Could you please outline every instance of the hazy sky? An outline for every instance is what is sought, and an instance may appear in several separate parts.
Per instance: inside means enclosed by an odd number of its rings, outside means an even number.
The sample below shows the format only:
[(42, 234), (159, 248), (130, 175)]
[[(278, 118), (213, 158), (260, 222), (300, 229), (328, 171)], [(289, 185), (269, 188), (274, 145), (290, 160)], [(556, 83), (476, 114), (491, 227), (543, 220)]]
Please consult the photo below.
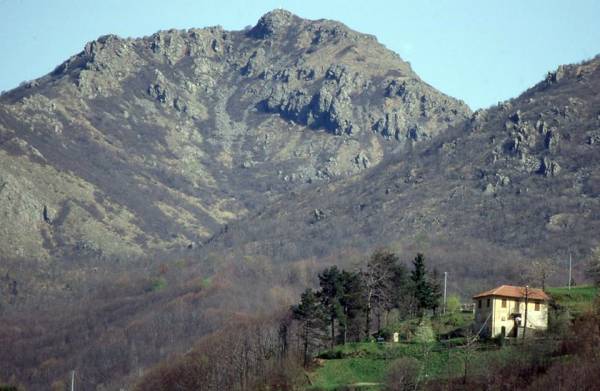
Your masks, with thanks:
[(199, 27), (221, 25), (227, 29), (241, 29), (247, 25), (253, 25), (261, 15), (275, 8), (285, 8), (305, 18), (313, 19), (324, 18), (339, 20), (355, 30), (376, 35), (379, 41), (402, 56), (424, 80), (446, 93), (464, 100), (473, 108), (485, 107), (515, 96), (544, 77), (546, 73), (561, 64), (582, 61), (600, 53), (600, 1), (593, 0), (567, 1), (535, 0), (420, 1), (336, 0), (261, 1), (223, 0), (216, 1), (184, 0), (0, 0), (0, 90), (9, 90), (21, 82), (44, 75), (70, 56), (82, 50), (86, 42), (108, 33), (113, 33), (123, 37), (147, 36), (161, 29)]

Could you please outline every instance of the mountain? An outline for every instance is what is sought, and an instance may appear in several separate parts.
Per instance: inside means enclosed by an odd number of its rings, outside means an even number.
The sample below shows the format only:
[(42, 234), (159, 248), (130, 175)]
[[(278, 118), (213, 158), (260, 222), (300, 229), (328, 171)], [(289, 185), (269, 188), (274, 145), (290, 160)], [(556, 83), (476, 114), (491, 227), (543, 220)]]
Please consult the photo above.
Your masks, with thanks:
[(489, 284), (504, 281), (522, 282), (524, 268), (532, 258), (547, 257), (564, 269), (569, 252), (574, 254), (578, 280), (582, 275), (589, 250), (600, 244), (597, 234), (600, 224), (600, 95), (600, 56), (581, 64), (562, 66), (520, 96), (491, 108), (475, 112), (470, 119), (441, 133), (427, 142), (403, 149), (361, 176), (318, 186), (314, 191), (295, 194), (292, 202), (282, 199), (258, 215), (235, 222), (216, 244), (217, 252), (236, 251), (247, 256), (268, 256), (278, 262), (287, 262), (316, 256), (348, 262), (348, 251), (363, 255), (379, 245), (395, 249), (402, 253), (422, 251), (431, 256), (434, 265), (452, 273), (451, 284), (466, 297)]
[(0, 322), (0, 378), (36, 389), (58, 388), (73, 368), (77, 371), (79, 389), (119, 389), (135, 382), (150, 366), (190, 349), (194, 341), (233, 322), (288, 307), (326, 264), (356, 267), (378, 246), (389, 247), (407, 261), (418, 251), (424, 252), (429, 266), (449, 272), (450, 288), (466, 297), (492, 281), (519, 282), (523, 266), (533, 257), (560, 257), (570, 250), (575, 257), (575, 277), (580, 279), (584, 256), (598, 244), (600, 136), (600, 58), (562, 67), (517, 98), (477, 112), (423, 82), (405, 62), (374, 39), (330, 20), (307, 21), (281, 9), (266, 14), (249, 30), (230, 32), (217, 27), (163, 32), (139, 39), (101, 37), (47, 75), (0, 96)]
[[(42, 281), (54, 266), (69, 260), (89, 260), (83, 264), (95, 267), (196, 247), (224, 228), (230, 222), (252, 214), (291, 191), (358, 174), (407, 146), (427, 140), (471, 115), (468, 106), (435, 90), (420, 79), (403, 60), (377, 42), (375, 38), (353, 31), (337, 21), (307, 21), (281, 9), (264, 15), (253, 29), (232, 32), (216, 27), (183, 31), (169, 30), (139, 39), (123, 39), (112, 35), (101, 37), (47, 75), (4, 94), (0, 99), (0, 213), (5, 223), (0, 226), (0, 257), (11, 261), (0, 268), (2, 276), (25, 262), (41, 276), (26, 290), (49, 289)], [(74, 285), (67, 276), (61, 286)]]

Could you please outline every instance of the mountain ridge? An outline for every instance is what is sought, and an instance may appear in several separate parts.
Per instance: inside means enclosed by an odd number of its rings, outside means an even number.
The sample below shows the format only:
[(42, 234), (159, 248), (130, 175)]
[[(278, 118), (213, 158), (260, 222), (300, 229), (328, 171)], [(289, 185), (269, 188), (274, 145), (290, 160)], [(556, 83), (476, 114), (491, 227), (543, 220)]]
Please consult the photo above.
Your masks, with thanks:
[[(22, 223), (0, 236), (3, 257), (58, 258), (97, 253), (113, 257), (142, 255), (148, 251), (194, 246), (220, 230), (223, 225), (286, 191), (316, 181), (325, 181), (356, 174), (381, 161), (384, 155), (408, 144), (423, 140), (471, 114), (467, 106), (439, 93), (419, 79), (405, 62), (371, 38), (355, 32), (337, 22), (303, 20), (286, 11), (275, 11), (265, 15), (252, 30), (231, 33), (216, 27), (200, 29), (162, 31), (142, 39), (123, 39), (109, 35), (87, 44), (83, 51), (61, 64), (50, 74), (2, 96), (0, 112), (0, 136), (5, 162), (24, 159), (22, 166), (33, 172), (31, 185), (17, 182), (18, 170), (5, 173), (3, 182), (14, 190), (31, 196), (5, 214)], [(53, 192), (50, 180), (64, 182)]]
[[(506, 265), (505, 276), (518, 282), (519, 275), (508, 271), (529, 258), (564, 256), (570, 249), (580, 260), (599, 244), (593, 233), (598, 223), (598, 178), (595, 174), (598, 166), (597, 136), (600, 126), (597, 96), (600, 60), (596, 58), (583, 63), (561, 67), (519, 97), (486, 110), (478, 111), (465, 123), (409, 150), (405, 150), (364, 175), (359, 181), (345, 180), (295, 199), (297, 205), (294, 209), (285, 208), (281, 203), (272, 207), (263, 218), (254, 218), (251, 225), (243, 221), (227, 232), (232, 238), (222, 239), (248, 251), (250, 243), (260, 249), (263, 238), (269, 238), (276, 229), (283, 242), (294, 243), (299, 250), (279, 252), (277, 259), (298, 259), (312, 253), (334, 258), (337, 249), (355, 246), (363, 251), (378, 245), (434, 252), (436, 235), (446, 255), (434, 255), (448, 267), (468, 267), (468, 263), (482, 263), (471, 255), (447, 248), (452, 245), (469, 247), (468, 241), (481, 244), (480, 253), (490, 246), (484, 257), (493, 255), (488, 266), (493, 271), (496, 265)], [(420, 235), (431, 236), (424, 244), (416, 245)], [(577, 265), (580, 271), (586, 266), (581, 260)], [(335, 199), (327, 199), (330, 193), (336, 193)], [(510, 260), (499, 259), (509, 255)], [(257, 256), (266, 254), (258, 250)], [(323, 253), (318, 248), (329, 249)]]

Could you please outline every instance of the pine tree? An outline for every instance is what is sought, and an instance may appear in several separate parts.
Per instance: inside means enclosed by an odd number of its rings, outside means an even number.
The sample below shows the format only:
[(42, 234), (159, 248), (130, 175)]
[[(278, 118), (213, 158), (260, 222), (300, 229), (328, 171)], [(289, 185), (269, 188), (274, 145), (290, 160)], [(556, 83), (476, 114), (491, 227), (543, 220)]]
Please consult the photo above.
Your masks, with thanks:
[(431, 278), (429, 283), (431, 288), (431, 296), (429, 306), (433, 311), (435, 316), (439, 307), (442, 296), (442, 289), (439, 275), (438, 270), (434, 267)]
[(335, 322), (340, 319), (343, 323), (345, 315), (342, 306), (341, 301), (343, 294), (343, 286), (342, 273), (336, 266), (332, 266), (319, 274), (319, 282), (321, 290), (318, 294), (325, 313), (329, 317), (330, 333), (330, 346), (332, 350), (335, 345), (335, 341), (336, 337), (335, 332)]
[(301, 325), (301, 330), (300, 335), (303, 342), (303, 348), (304, 366), (308, 366), (309, 361), (311, 357), (312, 349), (320, 344), (325, 326), (325, 315), (319, 299), (313, 290), (307, 289), (302, 293), (300, 303), (292, 307), (293, 318), (299, 321)]
[(343, 317), (339, 318), (340, 327), (342, 328), (342, 338), (344, 345), (348, 339), (348, 330), (352, 325), (356, 325), (360, 320), (361, 313), (363, 313), (365, 306), (363, 290), (364, 290), (363, 282), (359, 273), (349, 272), (344, 270), (341, 277), (343, 290), (343, 293), (340, 299), (340, 303), (342, 307)]
[(411, 272), (411, 279), (413, 286), (413, 292), (416, 302), (418, 315), (423, 316), (425, 310), (432, 307), (433, 295), (431, 284), (427, 277), (427, 271), (425, 265), (423, 253), (418, 253), (413, 262), (413, 269)]
[(408, 272), (406, 266), (399, 263), (393, 268), (392, 283), (391, 301), (389, 304), (388, 311), (394, 308), (400, 309), (402, 304), (408, 294), (409, 295), (411, 293), (409, 287), (408, 276)]

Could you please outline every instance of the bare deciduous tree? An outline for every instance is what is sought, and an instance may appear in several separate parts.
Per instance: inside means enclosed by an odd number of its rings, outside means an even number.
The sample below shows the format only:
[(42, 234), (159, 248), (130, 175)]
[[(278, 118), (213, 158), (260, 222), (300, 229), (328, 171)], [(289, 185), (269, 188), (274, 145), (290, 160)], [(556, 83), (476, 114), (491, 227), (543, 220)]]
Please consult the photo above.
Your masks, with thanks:
[(549, 258), (540, 258), (532, 261), (530, 264), (526, 265), (524, 277), (529, 284), (536, 286), (540, 286), (544, 291), (548, 278), (558, 271), (556, 264)]
[(600, 285), (600, 246), (592, 250), (592, 252), (588, 261), (588, 266), (586, 272), (589, 277), (593, 280), (596, 285)]

